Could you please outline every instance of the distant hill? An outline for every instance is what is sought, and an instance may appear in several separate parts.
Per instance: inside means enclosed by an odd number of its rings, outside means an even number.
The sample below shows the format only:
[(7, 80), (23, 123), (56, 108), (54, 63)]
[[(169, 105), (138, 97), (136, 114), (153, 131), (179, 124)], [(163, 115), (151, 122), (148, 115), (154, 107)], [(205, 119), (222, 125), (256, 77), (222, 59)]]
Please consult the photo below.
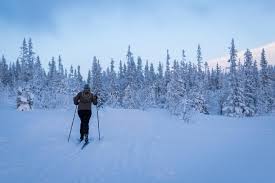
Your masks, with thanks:
[[(257, 60), (258, 65), (259, 65), (261, 53), (262, 49), (264, 48), (266, 52), (266, 57), (269, 64), (275, 65), (275, 42), (272, 42), (272, 43), (265, 45), (264, 46), (252, 49), (250, 49), (252, 52), (254, 60)], [(217, 63), (224, 68), (229, 66), (228, 59), (229, 59), (229, 55), (224, 56), (219, 58), (211, 59), (208, 62), (209, 66), (211, 67), (216, 66)], [(242, 51), (238, 51), (238, 58), (242, 60), (240, 61), (243, 61), (244, 54), (246, 50), (240, 50)]]

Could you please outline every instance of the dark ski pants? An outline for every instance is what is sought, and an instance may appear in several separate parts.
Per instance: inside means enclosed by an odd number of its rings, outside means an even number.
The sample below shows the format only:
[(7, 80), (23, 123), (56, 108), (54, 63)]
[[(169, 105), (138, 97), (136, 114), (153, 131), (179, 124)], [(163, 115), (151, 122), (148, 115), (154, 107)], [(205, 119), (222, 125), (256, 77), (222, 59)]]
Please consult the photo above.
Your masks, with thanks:
[(78, 113), (79, 116), (81, 121), (80, 128), (80, 133), (82, 137), (84, 134), (88, 134), (89, 132), (89, 122), (91, 115), (91, 110), (79, 110)]

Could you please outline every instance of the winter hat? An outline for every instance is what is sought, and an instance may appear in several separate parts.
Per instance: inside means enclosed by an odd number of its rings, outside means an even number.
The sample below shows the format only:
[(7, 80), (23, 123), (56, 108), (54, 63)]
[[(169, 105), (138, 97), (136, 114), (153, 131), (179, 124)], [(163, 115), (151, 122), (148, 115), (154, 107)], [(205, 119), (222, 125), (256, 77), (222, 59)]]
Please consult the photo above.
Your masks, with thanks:
[(90, 88), (89, 84), (85, 84), (84, 86), (84, 90), (90, 90)]

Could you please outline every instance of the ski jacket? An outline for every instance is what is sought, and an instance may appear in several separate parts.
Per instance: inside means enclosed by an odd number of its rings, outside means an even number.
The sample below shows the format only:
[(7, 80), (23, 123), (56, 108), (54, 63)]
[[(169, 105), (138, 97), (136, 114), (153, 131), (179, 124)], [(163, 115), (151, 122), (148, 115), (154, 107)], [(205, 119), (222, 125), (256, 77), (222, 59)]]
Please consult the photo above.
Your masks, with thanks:
[(78, 93), (73, 99), (75, 105), (78, 105), (78, 110), (91, 110), (92, 106), (91, 108), (92, 102), (95, 105), (97, 105), (97, 96), (93, 95), (90, 91), (85, 91), (85, 90), (83, 91)]

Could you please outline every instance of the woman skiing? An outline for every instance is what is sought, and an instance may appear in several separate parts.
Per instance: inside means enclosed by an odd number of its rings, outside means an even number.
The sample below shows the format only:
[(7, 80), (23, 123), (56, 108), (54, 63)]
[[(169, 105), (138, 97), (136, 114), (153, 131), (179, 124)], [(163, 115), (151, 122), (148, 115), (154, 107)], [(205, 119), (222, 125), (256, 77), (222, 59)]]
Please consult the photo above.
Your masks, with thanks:
[(85, 137), (85, 141), (86, 143), (88, 142), (89, 126), (89, 121), (92, 114), (92, 110), (91, 112), (92, 107), (92, 103), (95, 105), (97, 105), (97, 96), (91, 93), (91, 90), (88, 84), (85, 84), (84, 87), (83, 91), (80, 92), (73, 98), (75, 106), (76, 105), (78, 105), (78, 114), (81, 121), (80, 130), (80, 141), (82, 141)]

